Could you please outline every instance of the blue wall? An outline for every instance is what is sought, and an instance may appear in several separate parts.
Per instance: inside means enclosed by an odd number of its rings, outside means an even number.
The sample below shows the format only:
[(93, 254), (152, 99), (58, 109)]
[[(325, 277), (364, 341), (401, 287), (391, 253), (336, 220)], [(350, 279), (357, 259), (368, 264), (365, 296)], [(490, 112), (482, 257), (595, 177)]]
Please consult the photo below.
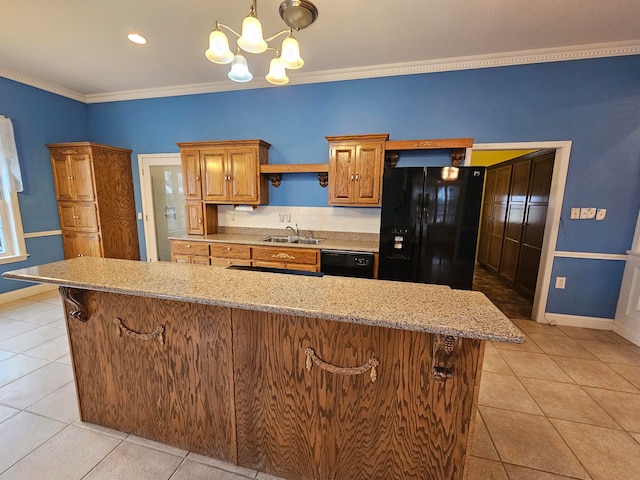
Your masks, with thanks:
[[(258, 138), (271, 142), (270, 163), (326, 163), (329, 150), (324, 136), (369, 133), (389, 133), (391, 139), (473, 137), (477, 143), (573, 140), (557, 250), (622, 255), (630, 246), (640, 202), (640, 56), (620, 57), (351, 81), (88, 105), (89, 140), (132, 149), (138, 211), (141, 205), (136, 156), (141, 153), (179, 152), (174, 142)], [(621, 279), (621, 262), (557, 259), (553, 268), (567, 277), (567, 289), (550, 291), (548, 312), (613, 318)], [(270, 188), (271, 205), (327, 206), (327, 190), (320, 188), (314, 175), (308, 174), (283, 183), (279, 189)], [(571, 206), (607, 208), (607, 217), (603, 222), (568, 220)], [(54, 141), (65, 141), (79, 138), (67, 132)], [(598, 279), (606, 288), (592, 285), (587, 277)], [(141, 237), (141, 250), (144, 257), (144, 243)]]
[[(87, 106), (83, 103), (0, 77), (0, 115), (4, 115), (12, 120), (24, 187), (24, 191), (18, 194), (23, 226), (25, 234), (60, 229), (49, 154), (45, 144), (64, 141), (87, 141), (89, 134)], [(64, 258), (61, 239), (59, 235), (27, 239), (26, 244), (29, 257), (26, 261), (0, 265), (0, 272), (59, 260)], [(0, 278), (0, 294), (28, 286), (24, 283)]]

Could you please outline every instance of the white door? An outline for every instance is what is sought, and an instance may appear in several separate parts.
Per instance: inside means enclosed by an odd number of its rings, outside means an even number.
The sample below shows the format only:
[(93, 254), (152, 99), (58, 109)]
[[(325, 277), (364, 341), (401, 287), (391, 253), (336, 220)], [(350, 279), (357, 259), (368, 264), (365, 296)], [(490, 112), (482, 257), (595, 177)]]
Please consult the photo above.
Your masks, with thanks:
[(138, 156), (140, 173), (145, 238), (147, 261), (171, 261), (169, 237), (182, 235), (186, 232), (185, 213), (184, 206), (180, 154), (142, 154)]

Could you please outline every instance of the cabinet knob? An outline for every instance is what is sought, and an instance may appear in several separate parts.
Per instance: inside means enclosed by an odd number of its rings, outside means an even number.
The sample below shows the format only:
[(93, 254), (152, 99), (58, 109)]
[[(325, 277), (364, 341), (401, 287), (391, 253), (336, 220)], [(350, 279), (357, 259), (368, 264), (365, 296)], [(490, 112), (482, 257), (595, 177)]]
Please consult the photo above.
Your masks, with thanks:
[(187, 248), (191, 248), (191, 245), (189, 244), (186, 245)]
[(356, 181), (359, 181), (359, 175), (360, 174), (356, 173), (355, 178)]
[(196, 181), (200, 181), (200, 175), (196, 175), (195, 177)]
[(203, 223), (203, 219), (201, 218), (199, 218), (198, 221), (199, 224), (202, 224)]
[(354, 179), (354, 174), (351, 174), (350, 176), (350, 180), (353, 181)]

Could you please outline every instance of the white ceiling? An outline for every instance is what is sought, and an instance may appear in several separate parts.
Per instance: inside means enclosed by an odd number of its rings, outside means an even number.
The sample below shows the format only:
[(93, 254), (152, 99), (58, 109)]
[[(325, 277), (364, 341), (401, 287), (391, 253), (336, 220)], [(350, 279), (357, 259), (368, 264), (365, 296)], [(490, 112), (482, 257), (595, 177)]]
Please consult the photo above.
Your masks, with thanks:
[[(400, 73), (412, 73), (485, 64), (494, 60), (521, 63), (569, 58), (640, 53), (640, 0), (313, 0), (319, 11), (318, 21), (296, 34), (305, 63), (303, 69), (288, 72), (292, 84)], [(0, 0), (0, 75), (41, 86), (89, 101), (130, 96), (158, 96), (189, 91), (215, 91), (266, 86), (264, 79), (271, 56), (245, 54), (255, 79), (249, 84), (237, 84), (226, 78), (230, 66), (210, 63), (203, 54), (216, 19), (240, 31), (242, 19), (249, 13), (250, 0)], [(258, 14), (266, 37), (286, 27), (277, 11), (281, 0), (258, 0)], [(148, 45), (138, 46), (128, 41), (125, 35), (135, 30), (148, 38)], [(271, 43), (279, 48), (282, 37)], [(232, 50), (236, 38), (229, 34)]]

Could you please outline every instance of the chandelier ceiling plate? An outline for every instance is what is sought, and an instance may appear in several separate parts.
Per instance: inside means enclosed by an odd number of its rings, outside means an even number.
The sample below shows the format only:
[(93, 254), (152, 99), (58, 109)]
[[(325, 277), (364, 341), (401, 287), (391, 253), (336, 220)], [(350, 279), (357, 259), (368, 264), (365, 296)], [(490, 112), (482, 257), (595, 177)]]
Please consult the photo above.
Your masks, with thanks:
[(311, 25), (318, 18), (318, 11), (314, 4), (307, 0), (286, 0), (281, 3), (279, 10), (280, 15), (284, 22), (292, 29), (301, 30)]

